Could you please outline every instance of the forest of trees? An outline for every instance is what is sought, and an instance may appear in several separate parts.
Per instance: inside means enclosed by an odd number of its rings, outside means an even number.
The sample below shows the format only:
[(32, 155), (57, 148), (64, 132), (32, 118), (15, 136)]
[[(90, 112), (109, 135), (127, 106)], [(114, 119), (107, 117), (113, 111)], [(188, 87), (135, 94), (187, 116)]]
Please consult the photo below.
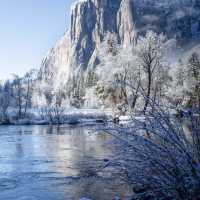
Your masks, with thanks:
[(175, 62), (170, 59), (170, 53), (176, 46), (175, 40), (169, 40), (162, 34), (157, 34), (149, 30), (145, 36), (140, 36), (137, 40), (135, 45), (127, 47), (123, 47), (118, 44), (116, 35), (109, 33), (101, 46), (98, 53), (98, 58), (100, 62), (94, 69), (90, 69), (86, 74), (81, 74), (80, 78), (74, 79), (71, 84), (71, 91), (68, 91), (65, 86), (58, 88), (54, 88), (53, 83), (38, 79), (38, 72), (35, 70), (31, 70), (22, 77), (13, 74), (13, 79), (0, 83), (0, 121), (5, 123), (9, 122), (11, 116), (20, 119), (30, 117), (30, 109), (37, 109), (41, 116), (48, 115), (51, 120), (56, 117), (58, 121), (65, 108), (71, 106), (78, 108), (83, 108), (87, 103), (87, 107), (93, 107), (90, 102), (95, 105), (95, 109), (103, 106), (113, 108), (113, 111), (122, 115), (126, 115), (132, 113), (139, 113), (145, 115), (149, 107), (149, 99), (152, 99), (154, 103), (159, 102), (177, 109), (189, 108), (193, 106), (200, 106), (200, 53), (195, 51), (190, 51), (190, 53), (184, 54)]
[[(13, 79), (12, 80), (8, 80), (2, 83), (0, 83), (0, 120), (6, 123), (9, 122), (9, 114), (14, 114), (14, 117), (22, 118), (28, 115), (28, 111), (32, 106), (32, 97), (34, 89), (37, 74), (35, 70), (34, 71), (33, 69), (28, 72), (22, 77), (21, 77), (17, 75), (13, 75)], [(9, 113), (9, 109), (11, 109), (12, 113)]]
[(159, 35), (151, 31), (143, 37), (142, 36), (138, 38), (137, 43), (134, 47), (124, 49), (116, 44), (116, 39), (111, 34), (108, 40), (113, 42), (111, 46), (109, 42), (104, 42), (101, 49), (107, 49), (102, 56), (102, 64), (97, 68), (96, 72), (99, 78), (96, 88), (97, 94), (104, 102), (115, 107), (125, 107), (132, 112), (139, 110), (145, 114), (149, 103), (149, 98), (153, 99), (154, 102), (165, 102), (168, 106), (181, 107), (190, 107), (194, 105), (199, 105), (200, 66), (200, 54), (197, 52), (191, 52), (189, 55), (181, 57), (179, 61), (173, 64), (170, 59), (170, 50), (171, 52), (177, 43), (173, 40), (167, 40), (163, 34)]

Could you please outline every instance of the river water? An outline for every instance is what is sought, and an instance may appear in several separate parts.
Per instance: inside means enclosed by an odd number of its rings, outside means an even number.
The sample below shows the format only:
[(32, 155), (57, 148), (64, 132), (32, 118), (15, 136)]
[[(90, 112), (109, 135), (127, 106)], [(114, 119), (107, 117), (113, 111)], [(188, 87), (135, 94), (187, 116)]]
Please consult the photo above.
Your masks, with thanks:
[(0, 200), (78, 200), (83, 197), (89, 198), (95, 200), (112, 200), (115, 196), (119, 196), (125, 200), (130, 190), (129, 186), (119, 180), (117, 171), (113, 167), (103, 168), (107, 163), (111, 159), (115, 156), (115, 149), (113, 146), (113, 138), (107, 134), (94, 132), (94, 127), (75, 127), (63, 126), (59, 127), (53, 126), (0, 126)]

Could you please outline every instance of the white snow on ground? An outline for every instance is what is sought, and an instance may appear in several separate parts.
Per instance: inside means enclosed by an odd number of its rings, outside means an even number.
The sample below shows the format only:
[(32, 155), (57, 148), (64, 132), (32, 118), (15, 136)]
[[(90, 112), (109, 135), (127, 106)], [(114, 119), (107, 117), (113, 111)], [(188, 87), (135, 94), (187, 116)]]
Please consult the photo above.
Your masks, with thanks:
[(84, 198), (79, 199), (82, 200), (90, 200), (92, 199)]
[(132, 119), (131, 116), (120, 116), (119, 119), (121, 121), (130, 121)]
[[(101, 123), (112, 119), (113, 114), (112, 110), (108, 109), (103, 110), (99, 109), (79, 109), (72, 108), (64, 110), (59, 116), (60, 123), (67, 124), (75, 124), (79, 123), (84, 124), (88, 124)], [(52, 109), (50, 108), (41, 108), (29, 109), (25, 117), (21, 119), (18, 119), (18, 110), (16, 109), (12, 109), (10, 108), (8, 113), (8, 117), (10, 124), (21, 125), (32, 125), (38, 124), (36, 125), (49, 124), (53, 124), (57, 122), (57, 116), (53, 115), (51, 117), (48, 113), (48, 109)], [(41, 111), (41, 109), (47, 109), (47, 111)]]
[(141, 121), (141, 122), (145, 120), (145, 116), (137, 116), (128, 115), (124, 116), (120, 116), (119, 118), (119, 122), (121, 125), (125, 124), (129, 124), (130, 123), (134, 121), (132, 120), (140, 121)]
[(114, 115), (113, 114), (113, 113), (112, 109), (78, 109), (72, 108), (70, 109), (65, 111), (65, 113), (70, 115), (71, 114), (76, 114), (91, 115), (100, 115), (104, 114), (110, 116)]

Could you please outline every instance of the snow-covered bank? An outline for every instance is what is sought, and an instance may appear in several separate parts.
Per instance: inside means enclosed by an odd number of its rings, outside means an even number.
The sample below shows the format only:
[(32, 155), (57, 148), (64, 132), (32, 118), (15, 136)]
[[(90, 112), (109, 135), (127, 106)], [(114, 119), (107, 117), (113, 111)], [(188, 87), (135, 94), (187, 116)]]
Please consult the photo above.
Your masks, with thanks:
[(75, 109), (65, 110), (62, 112), (54, 113), (50, 113), (49, 109), (44, 110), (38, 109), (30, 109), (24, 117), (19, 118), (17, 115), (18, 114), (14, 109), (9, 112), (6, 120), (0, 122), (0, 125), (39, 125), (60, 124), (68, 124), (72, 125), (81, 124), (87, 124), (104, 123), (112, 120), (113, 115), (111, 110), (107, 110), (87, 109)]
[[(119, 113), (115, 113), (112, 109), (84, 109), (68, 108), (68, 109), (53, 107), (44, 107), (40, 108), (28, 109), (26, 113), (22, 113), (20, 118), (18, 110), (13, 108), (9, 108), (7, 113), (6, 113), (5, 117), (0, 119), (0, 125), (38, 125), (61, 124), (68, 124), (72, 125), (81, 124), (86, 124), (90, 125), (94, 124), (99, 123), (113, 122), (122, 125), (127, 125), (135, 121), (140, 121), (140, 122), (144, 121), (146, 117), (141, 113), (129, 114), (123, 115)], [(188, 113), (187, 110), (176, 111), (178, 110), (169, 110), (169, 116), (181, 118), (184, 113)], [(193, 116), (195, 113), (193, 111)]]

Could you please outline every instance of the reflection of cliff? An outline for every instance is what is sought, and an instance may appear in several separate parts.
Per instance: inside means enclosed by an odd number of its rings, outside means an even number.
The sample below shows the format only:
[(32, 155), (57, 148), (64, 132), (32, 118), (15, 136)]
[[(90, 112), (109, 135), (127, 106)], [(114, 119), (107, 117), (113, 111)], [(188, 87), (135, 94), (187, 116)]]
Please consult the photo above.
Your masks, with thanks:
[[(23, 196), (30, 198), (34, 197), (38, 199), (79, 199), (83, 197), (88, 197), (99, 200), (112, 199), (118, 194), (124, 195), (127, 194), (127, 185), (119, 185), (120, 182), (116, 174), (111, 177), (111, 175), (103, 179), (98, 173), (98, 166), (102, 166), (102, 162), (104, 164), (103, 158), (111, 158), (112, 152), (103, 144), (113, 139), (108, 135), (105, 134), (97, 135), (95, 133), (89, 134), (87, 128), (80, 128), (70, 129), (66, 127), (62, 127), (58, 128), (54, 126), (34, 126), (22, 127), (20, 126), (12, 128), (4, 127), (0, 131), (2, 137), (0, 141), (1, 155), (1, 163), (0, 168), (2, 173), (1, 175), (2, 183), (1, 188), (4, 193), (8, 195), (8, 198), (3, 198), (4, 199), (15, 199), (15, 197), (19, 199)], [(5, 188), (13, 190), (6, 191), (4, 191)], [(36, 193), (35, 191), (40, 191)]]
[(40, 128), (40, 132), (41, 132), (43, 136), (38, 136), (39, 142), (36, 138), (34, 142), (37, 142), (37, 148), (35, 154), (39, 153), (45, 156), (43, 157), (50, 160), (53, 159), (54, 161), (54, 170), (66, 176), (72, 176), (81, 175), (82, 172), (86, 171), (90, 163), (97, 164), (93, 162), (97, 159), (101, 159), (109, 157), (112, 154), (108, 148), (104, 148), (104, 143), (108, 140), (109, 136), (103, 134), (101, 136), (94, 134), (89, 134), (87, 129), (83, 128), (68, 129), (68, 128), (47, 127), (48, 128)]

